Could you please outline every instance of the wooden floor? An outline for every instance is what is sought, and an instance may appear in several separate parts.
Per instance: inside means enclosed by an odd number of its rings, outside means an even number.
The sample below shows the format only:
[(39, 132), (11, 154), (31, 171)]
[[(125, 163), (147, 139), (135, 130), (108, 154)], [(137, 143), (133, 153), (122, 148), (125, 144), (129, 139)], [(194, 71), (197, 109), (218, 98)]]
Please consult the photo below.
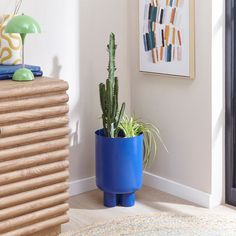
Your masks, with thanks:
[(169, 212), (180, 213), (190, 215), (215, 214), (232, 214), (236, 215), (236, 208), (227, 205), (223, 205), (211, 210), (203, 208), (181, 199), (175, 197), (170, 195), (148, 187), (144, 186), (142, 190), (137, 193), (137, 201), (135, 206), (131, 208), (115, 207), (117, 208), (107, 208), (103, 207), (102, 202), (102, 193), (98, 190), (93, 191), (76, 196), (70, 199), (70, 222), (62, 226), (62, 232), (73, 231), (87, 225), (102, 222), (120, 217), (135, 215), (152, 213), (159, 212)]

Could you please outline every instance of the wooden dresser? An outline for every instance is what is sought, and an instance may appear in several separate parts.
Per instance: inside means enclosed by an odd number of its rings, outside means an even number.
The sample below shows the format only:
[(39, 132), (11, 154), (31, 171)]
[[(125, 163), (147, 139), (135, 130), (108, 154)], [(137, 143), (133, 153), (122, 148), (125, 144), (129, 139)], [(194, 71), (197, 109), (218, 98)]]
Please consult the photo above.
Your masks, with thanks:
[(68, 147), (69, 143), (68, 138), (69, 133), (68, 124), (68, 96), (66, 92), (68, 88), (68, 84), (64, 81), (56, 79), (42, 78), (38, 78), (31, 82), (0, 81), (0, 236), (10, 236), (27, 235), (34, 236), (38, 235), (47, 236), (51, 236), (58, 235), (60, 231), (60, 225), (68, 221), (67, 212), (70, 206), (66, 202), (68, 199), (68, 180), (69, 174), (68, 169), (69, 163), (68, 158), (69, 152)]

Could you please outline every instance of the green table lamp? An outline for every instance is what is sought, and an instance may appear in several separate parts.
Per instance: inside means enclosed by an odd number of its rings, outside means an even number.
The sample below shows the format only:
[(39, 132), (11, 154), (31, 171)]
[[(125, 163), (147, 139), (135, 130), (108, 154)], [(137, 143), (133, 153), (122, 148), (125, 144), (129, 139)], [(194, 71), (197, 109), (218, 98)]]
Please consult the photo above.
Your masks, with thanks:
[(34, 76), (30, 69), (25, 68), (24, 55), (24, 50), (25, 38), (27, 34), (32, 33), (40, 33), (41, 31), (40, 27), (36, 20), (29, 16), (22, 14), (23, 15), (15, 16), (13, 17), (6, 26), (5, 33), (19, 33), (21, 37), (22, 41), (22, 68), (16, 71), (13, 76), (13, 80), (20, 81), (30, 81), (34, 79)]

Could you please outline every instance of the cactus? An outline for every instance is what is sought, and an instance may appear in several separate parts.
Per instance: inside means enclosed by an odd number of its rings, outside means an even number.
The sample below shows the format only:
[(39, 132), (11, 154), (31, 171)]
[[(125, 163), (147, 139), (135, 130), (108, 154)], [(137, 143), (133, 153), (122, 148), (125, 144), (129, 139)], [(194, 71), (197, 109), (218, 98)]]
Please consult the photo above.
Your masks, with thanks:
[(108, 75), (108, 79), (106, 80), (106, 84), (102, 83), (99, 85), (100, 97), (100, 101), (103, 114), (102, 115), (104, 134), (107, 137), (111, 137), (113, 138), (118, 137), (119, 131), (119, 126), (124, 114), (125, 107), (125, 103), (124, 102), (119, 110), (118, 101), (118, 96), (119, 90), (118, 79), (115, 75), (116, 68), (115, 63), (115, 55), (117, 46), (115, 43), (115, 36), (112, 32), (110, 35), (109, 45), (107, 45), (107, 50), (109, 54)]

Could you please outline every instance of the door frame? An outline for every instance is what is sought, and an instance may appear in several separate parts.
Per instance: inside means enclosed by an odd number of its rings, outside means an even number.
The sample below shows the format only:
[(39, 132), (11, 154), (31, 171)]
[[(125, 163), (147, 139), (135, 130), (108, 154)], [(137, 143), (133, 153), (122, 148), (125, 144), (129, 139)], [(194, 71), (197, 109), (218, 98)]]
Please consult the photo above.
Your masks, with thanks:
[(236, 133), (236, 120), (235, 105), (236, 85), (235, 87), (236, 71), (233, 66), (234, 64), (236, 69), (236, 42), (235, 44), (236, 36), (236, 10), (234, 7), (234, 0), (225, 0), (226, 8), (226, 15), (225, 38), (225, 82), (225, 97), (226, 113), (225, 134), (225, 146), (226, 168), (226, 203), (236, 206), (236, 195), (235, 176), (234, 167), (236, 167), (236, 146), (235, 148), (236, 140), (235, 141)]

